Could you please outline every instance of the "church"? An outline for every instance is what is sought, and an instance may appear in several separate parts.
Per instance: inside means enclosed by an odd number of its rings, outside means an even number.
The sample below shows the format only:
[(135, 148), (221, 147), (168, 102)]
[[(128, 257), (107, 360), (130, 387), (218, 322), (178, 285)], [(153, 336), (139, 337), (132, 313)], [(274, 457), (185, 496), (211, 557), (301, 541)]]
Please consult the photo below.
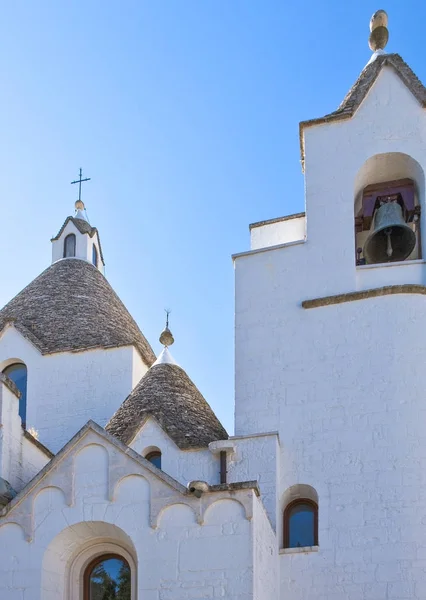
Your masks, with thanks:
[(400, 55), (386, 52), (389, 19), (382, 9), (372, 16), (369, 43), (373, 55), (336, 111), (300, 123), (300, 152), (305, 181), (305, 212), (250, 224), (251, 249), (234, 255), (235, 283), (235, 434), (229, 435), (190, 376), (190, 365), (179, 365), (173, 357), (173, 335), (168, 322), (160, 337), (163, 348), (158, 357), (105, 276), (101, 233), (89, 223), (80, 198), (52, 241), (52, 263), (0, 310), (0, 600), (383, 600), (426, 599), (426, 366), (426, 343), (421, 324), (426, 316), (426, 186), (426, 89)]

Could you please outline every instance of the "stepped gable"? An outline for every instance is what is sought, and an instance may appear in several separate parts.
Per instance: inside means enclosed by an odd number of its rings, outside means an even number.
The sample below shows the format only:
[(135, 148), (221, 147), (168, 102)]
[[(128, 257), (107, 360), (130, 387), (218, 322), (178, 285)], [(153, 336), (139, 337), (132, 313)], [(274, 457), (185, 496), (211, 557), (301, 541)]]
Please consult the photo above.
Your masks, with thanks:
[(104, 276), (91, 264), (82, 259), (62, 259), (49, 267), (14, 298), (0, 312), (0, 333), (7, 323), (11, 323), (33, 344), (44, 354), (71, 351), (75, 352), (98, 348), (113, 348), (131, 345), (135, 346), (145, 363), (150, 367), (156, 359), (151, 347), (133, 319)]
[(210, 442), (228, 438), (228, 434), (219, 421), (208, 403), (183, 369), (179, 365), (163, 362), (157, 362), (142, 378), (140, 382), (123, 403), (106, 426), (106, 430), (128, 445), (148, 417), (153, 416), (169, 436), (180, 449), (207, 447)]

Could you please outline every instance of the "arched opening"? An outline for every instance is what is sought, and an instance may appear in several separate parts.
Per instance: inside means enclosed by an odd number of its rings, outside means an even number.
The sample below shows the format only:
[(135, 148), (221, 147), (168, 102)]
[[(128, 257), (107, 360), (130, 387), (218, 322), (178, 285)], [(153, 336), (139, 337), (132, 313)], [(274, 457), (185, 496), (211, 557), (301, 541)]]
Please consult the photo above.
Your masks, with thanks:
[[(51, 600), (85, 600), (85, 580), (94, 568), (109, 556), (116, 557), (129, 567), (130, 581), (130, 586), (122, 584), (122, 594), (130, 588), (130, 595), (118, 596), (101, 596), (101, 600), (112, 597), (116, 600), (136, 600), (137, 592), (137, 554), (133, 542), (127, 533), (117, 526), (110, 523), (97, 521), (76, 523), (66, 528), (56, 535), (47, 546), (43, 558), (41, 580), (41, 597)], [(105, 564), (104, 569), (111, 577), (119, 577), (121, 562)], [(97, 596), (92, 594), (94, 600), (98, 600)], [(126, 574), (123, 579), (127, 578)]]
[(152, 450), (145, 455), (146, 460), (147, 460), (153, 464), (153, 465), (159, 469), (161, 469), (161, 461), (162, 455), (160, 449), (155, 449), (157, 450)]
[(307, 484), (295, 484), (287, 489), (284, 493), (282, 497), (281, 503), (283, 519), (282, 538), (282, 547), (286, 548), (309, 547), (318, 545), (318, 507), (319, 505), (318, 494), (314, 488)]
[(84, 591), (83, 600), (131, 600), (131, 571), (130, 566), (126, 559), (120, 555), (116, 554), (104, 554), (91, 561), (86, 568), (84, 575)]
[(26, 418), (27, 396), (27, 366), (23, 363), (16, 362), (9, 365), (3, 370), (3, 374), (7, 376), (17, 387), (21, 395), (19, 401), (19, 415), (21, 418), (23, 427), (26, 427)]
[(416, 260), (422, 258), (422, 247), (421, 230), (425, 212), (422, 208), (424, 204), (425, 183), (423, 170), (417, 161), (405, 154), (395, 152), (376, 155), (369, 158), (360, 169), (355, 180), (354, 224), (355, 228), (355, 261), (358, 266), (381, 263)]
[(284, 530), (283, 534), (284, 548), (310, 547), (318, 545), (318, 505), (312, 500), (305, 498), (295, 500), (286, 506), (284, 513)]
[(64, 244), (64, 255), (63, 253), (64, 258), (71, 257), (75, 257), (76, 255), (76, 238), (75, 234), (70, 234), (65, 237)]
[(98, 254), (96, 246), (93, 243), (92, 252), (92, 262), (94, 266), (98, 267)]

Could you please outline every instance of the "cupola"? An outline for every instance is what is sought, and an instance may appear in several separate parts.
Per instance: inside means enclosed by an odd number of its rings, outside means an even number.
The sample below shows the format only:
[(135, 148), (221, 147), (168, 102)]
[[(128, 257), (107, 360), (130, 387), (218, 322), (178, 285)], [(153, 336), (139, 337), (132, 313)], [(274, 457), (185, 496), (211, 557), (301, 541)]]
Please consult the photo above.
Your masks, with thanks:
[(103, 273), (105, 264), (102, 252), (98, 230), (90, 225), (86, 213), (84, 203), (79, 199), (75, 204), (75, 212), (73, 216), (68, 216), (61, 228), (56, 236), (52, 238), (52, 264), (62, 259), (81, 259), (91, 263)]

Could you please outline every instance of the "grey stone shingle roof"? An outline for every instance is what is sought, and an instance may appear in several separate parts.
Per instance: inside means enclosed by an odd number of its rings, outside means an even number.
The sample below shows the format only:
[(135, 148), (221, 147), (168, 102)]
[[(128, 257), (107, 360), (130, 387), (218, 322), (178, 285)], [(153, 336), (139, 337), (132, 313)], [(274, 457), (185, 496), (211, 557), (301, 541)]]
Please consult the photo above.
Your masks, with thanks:
[(69, 221), (73, 223), (81, 234), (87, 234), (92, 238), (96, 233), (98, 237), (100, 256), (101, 254), (102, 263), (105, 264), (102, 249), (99, 233), (96, 227), (92, 227), (86, 220), (69, 216), (68, 216), (64, 222), (56, 236), (54, 236), (50, 241), (55, 241), (59, 239)]
[(206, 447), (212, 441), (229, 438), (227, 433), (200, 392), (182, 368), (174, 364), (160, 363), (151, 367), (111, 419), (105, 429), (124, 443), (128, 444), (149, 416), (153, 416), (179, 448), (184, 449)]
[(402, 81), (412, 93), (422, 107), (426, 107), (426, 88), (408, 65), (398, 53), (378, 55), (375, 59), (364, 68), (357, 80), (345, 97), (338, 109), (322, 117), (300, 122), (300, 141), (302, 166), (304, 163), (304, 147), (303, 130), (307, 127), (324, 123), (347, 119), (351, 118), (359, 107), (376, 80), (380, 72), (384, 66), (389, 66), (393, 68)]
[(156, 360), (152, 349), (135, 322), (106, 279), (97, 268), (83, 260), (71, 258), (58, 261), (49, 267), (14, 298), (0, 311), (0, 333), (7, 323), (11, 323), (44, 354), (68, 351), (80, 351), (97, 348), (111, 348), (132, 345), (136, 347), (145, 363), (149, 366)]

